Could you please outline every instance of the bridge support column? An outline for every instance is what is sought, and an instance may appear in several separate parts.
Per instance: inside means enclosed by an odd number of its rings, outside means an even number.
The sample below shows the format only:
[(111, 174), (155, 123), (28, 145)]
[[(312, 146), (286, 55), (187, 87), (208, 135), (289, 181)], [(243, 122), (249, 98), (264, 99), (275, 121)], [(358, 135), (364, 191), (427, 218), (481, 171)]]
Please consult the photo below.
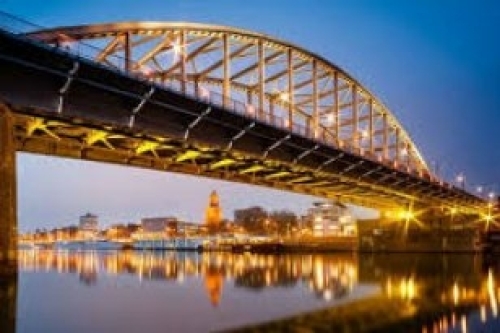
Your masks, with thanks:
[(14, 135), (14, 120), (13, 115), (10, 109), (4, 105), (0, 104), (0, 277), (4, 277), (17, 274), (17, 220), (16, 165), (16, 153)]
[(0, 332), (5, 333), (16, 333), (16, 321), (17, 303), (18, 283), (17, 274), (15, 273), (8, 277), (0, 277)]

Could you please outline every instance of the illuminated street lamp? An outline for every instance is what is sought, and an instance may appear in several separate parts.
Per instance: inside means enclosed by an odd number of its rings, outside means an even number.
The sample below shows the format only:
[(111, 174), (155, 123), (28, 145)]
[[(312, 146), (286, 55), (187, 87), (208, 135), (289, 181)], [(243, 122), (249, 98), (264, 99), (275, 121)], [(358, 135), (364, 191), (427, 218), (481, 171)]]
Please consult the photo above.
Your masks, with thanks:
[(330, 126), (334, 124), (335, 120), (334, 114), (333, 113), (329, 113), (326, 117), (326, 126)]
[(172, 49), (174, 53), (176, 56), (180, 54), (182, 50), (182, 46), (177, 42), (173, 42), (172, 45)]
[(204, 100), (209, 100), (210, 98), (210, 91), (206, 88), (202, 86), (200, 86), (199, 89), (199, 97)]
[(463, 174), (459, 174), (456, 178), (457, 183), (461, 186), (462, 189), (466, 188), (465, 187), (465, 176)]
[(287, 92), (283, 92), (279, 94), (279, 99), (283, 102), (288, 102), (290, 98), (289, 94)]

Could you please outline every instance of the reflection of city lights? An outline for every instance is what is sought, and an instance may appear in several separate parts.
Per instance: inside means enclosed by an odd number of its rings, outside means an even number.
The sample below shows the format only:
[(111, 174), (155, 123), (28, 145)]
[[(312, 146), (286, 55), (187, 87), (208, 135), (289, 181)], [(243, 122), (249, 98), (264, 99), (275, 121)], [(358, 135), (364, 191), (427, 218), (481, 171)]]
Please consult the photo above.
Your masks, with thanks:
[(270, 270), (266, 270), (265, 275), (265, 280), (266, 286), (270, 286), (272, 281), (271, 276), (271, 272)]
[(324, 273), (323, 262), (319, 260), (317, 260), (314, 265), (314, 282), (318, 289), (323, 289), (324, 287), (324, 279), (323, 275)]
[[(209, 299), (218, 299), (217, 291), (222, 289), (222, 283), (229, 280), (239, 280), (243, 286), (252, 288), (275, 287), (285, 283), (289, 283), (290, 279), (304, 281), (304, 286), (308, 286), (316, 296), (326, 300), (341, 298), (348, 295), (357, 282), (358, 276), (356, 264), (350, 260), (340, 260), (329, 257), (307, 255), (284, 260), (279, 257), (252, 254), (212, 253), (181, 255), (175, 252), (167, 253), (130, 252), (102, 253), (96, 252), (58, 251), (45, 251), (26, 251), (20, 252), (19, 261), (21, 269), (56, 271), (63, 273), (73, 272), (79, 275), (82, 282), (88, 284), (94, 284), (98, 279), (100, 274), (118, 275), (133, 274), (141, 284), (151, 280), (166, 280), (181, 283), (189, 278), (198, 276), (205, 280), (205, 284), (210, 294)], [(413, 297), (411, 282), (408, 282), (408, 297)]]
[(493, 316), (496, 318), (498, 314), (498, 305), (495, 293), (495, 284), (492, 269), (489, 269), (488, 274), (487, 283), (487, 287), (490, 303), (490, 305), (492, 309)]
[(409, 278), (402, 278), (400, 284), (400, 297), (403, 299), (411, 300), (415, 298), (416, 296), (416, 289), (415, 282), (412, 276)]
[(480, 318), (482, 323), (485, 323), (487, 319), (486, 309), (485, 305), (481, 305), (480, 308)]
[(442, 328), (443, 332), (447, 332), (449, 328), (448, 325), (448, 321), (446, 317), (447, 316), (443, 316), (441, 323), (442, 321)]
[(390, 299), (392, 296), (392, 283), (390, 278), (389, 277), (386, 284), (387, 294)]
[(464, 315), (462, 315), (461, 320), (461, 325), (462, 333), (467, 333), (467, 325), (466, 316)]
[(323, 295), (324, 299), (328, 301), (332, 299), (332, 294), (331, 290), (328, 289), (324, 291)]
[(457, 305), (459, 300), (459, 289), (457, 283), (455, 282), (453, 286), (453, 291), (452, 289), (453, 297), (453, 301), (455, 305)]

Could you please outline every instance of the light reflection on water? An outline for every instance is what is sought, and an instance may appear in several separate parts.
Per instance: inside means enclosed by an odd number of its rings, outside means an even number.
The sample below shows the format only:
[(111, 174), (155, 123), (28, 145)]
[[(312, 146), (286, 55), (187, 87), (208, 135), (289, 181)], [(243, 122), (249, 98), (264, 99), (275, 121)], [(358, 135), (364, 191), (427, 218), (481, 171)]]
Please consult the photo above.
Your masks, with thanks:
[[(145, 331), (144, 324), (149, 332), (201, 332), (253, 323), (347, 302), (380, 291), (377, 286), (359, 285), (357, 257), (352, 255), (283, 255), (279, 256), (250, 254), (180, 252), (139, 252), (129, 251), (107, 252), (26, 251), (19, 254), (20, 270), (20, 288), (18, 318), (19, 332), (35, 332), (34, 328), (49, 325), (51, 332), (124, 332)], [(57, 325), (39, 315), (41, 306)], [(108, 320), (119, 317), (120, 321)]]
[[(480, 257), (468, 255), (356, 255), (349, 254), (272, 255), (182, 252), (140, 252), (128, 251), (106, 252), (24, 251), (19, 254), (19, 282), (0, 282), (0, 331), (5, 333), (48, 332), (204, 332), (266, 321), (326, 307), (347, 304), (351, 301), (379, 294), (390, 299), (408, 302), (419, 308), (437, 304), (445, 309), (418, 326), (418, 332), (500, 332), (500, 322), (498, 318), (498, 300), (500, 296), (500, 287), (497, 281), (499, 264), (485, 265)], [(472, 312), (458, 309), (465, 304), (472, 304)], [(9, 318), (17, 316), (14, 326)]]

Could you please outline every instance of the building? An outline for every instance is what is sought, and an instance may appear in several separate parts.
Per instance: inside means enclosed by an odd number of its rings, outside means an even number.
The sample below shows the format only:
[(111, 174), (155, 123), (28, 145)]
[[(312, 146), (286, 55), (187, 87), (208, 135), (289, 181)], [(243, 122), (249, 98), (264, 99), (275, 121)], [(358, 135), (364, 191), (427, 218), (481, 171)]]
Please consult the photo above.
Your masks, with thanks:
[(80, 217), (79, 222), (79, 230), (81, 235), (83, 239), (94, 239), (97, 235), (99, 230), (98, 229), (99, 224), (98, 221), (98, 216), (89, 213), (86, 214)]
[(220, 226), (222, 219), (222, 212), (219, 201), (219, 198), (216, 191), (212, 191), (211, 195), (210, 193), (209, 203), (206, 209), (205, 220), (205, 225), (209, 228), (217, 228)]
[(142, 235), (148, 237), (157, 238), (161, 238), (166, 236), (171, 233), (175, 233), (176, 232), (178, 222), (176, 217), (151, 217), (149, 218), (145, 218), (141, 219)]
[(309, 209), (308, 214), (309, 221), (312, 221), (312, 226), (313, 236), (319, 237), (330, 236), (352, 236), (357, 234), (356, 222), (349, 210), (348, 207), (340, 203), (332, 202), (315, 202), (313, 207)]

